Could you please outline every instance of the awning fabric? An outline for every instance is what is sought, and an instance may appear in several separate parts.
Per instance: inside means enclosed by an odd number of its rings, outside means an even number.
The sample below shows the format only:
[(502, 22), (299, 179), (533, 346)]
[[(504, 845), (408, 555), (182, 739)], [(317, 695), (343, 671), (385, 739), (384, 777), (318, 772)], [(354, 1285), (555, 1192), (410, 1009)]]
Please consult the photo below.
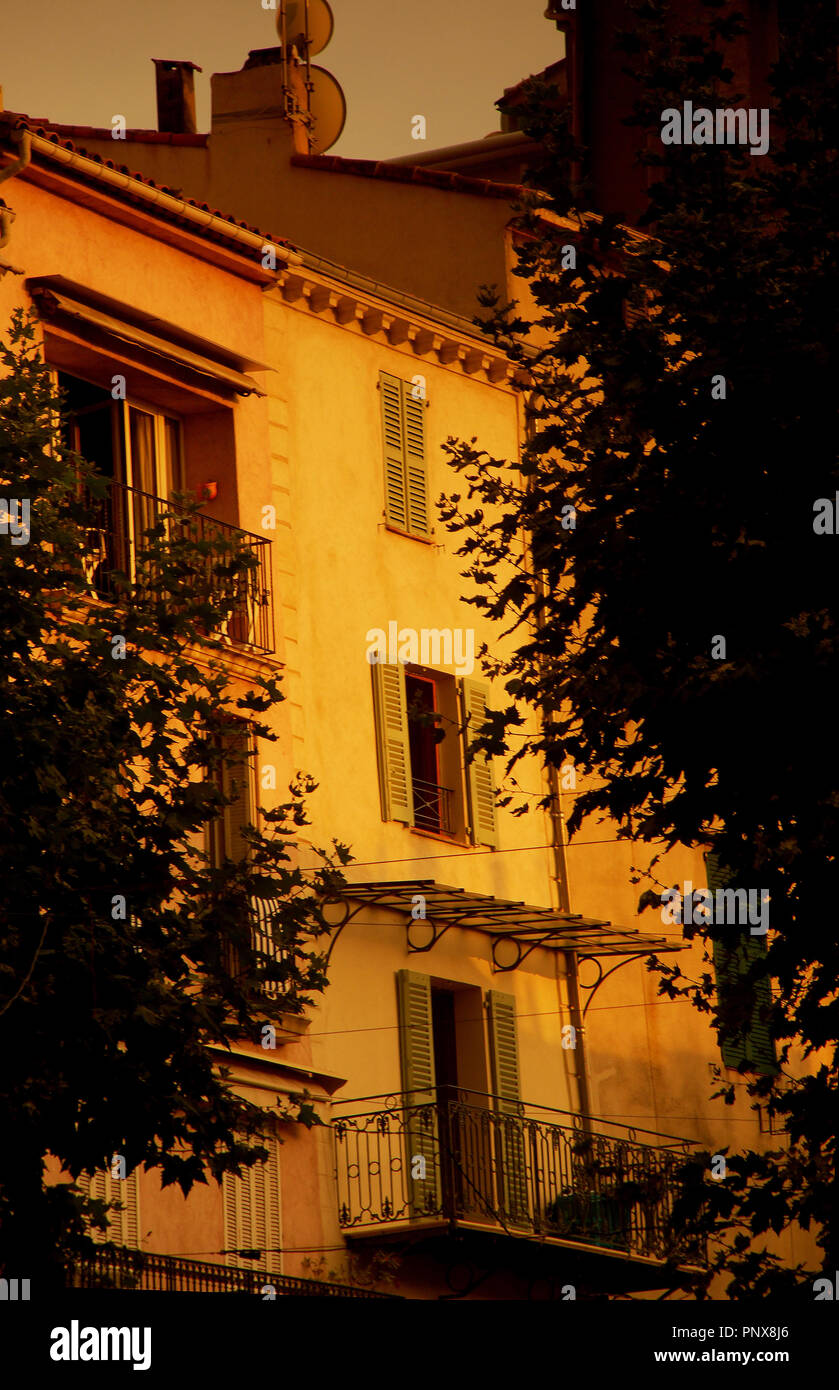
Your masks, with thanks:
[(35, 283), (28, 288), (42, 318), (71, 320), (104, 333), (110, 337), (155, 355), (223, 385), (238, 394), (264, 395), (253, 378), (211, 358), (114, 316), (70, 296), (51, 285)]

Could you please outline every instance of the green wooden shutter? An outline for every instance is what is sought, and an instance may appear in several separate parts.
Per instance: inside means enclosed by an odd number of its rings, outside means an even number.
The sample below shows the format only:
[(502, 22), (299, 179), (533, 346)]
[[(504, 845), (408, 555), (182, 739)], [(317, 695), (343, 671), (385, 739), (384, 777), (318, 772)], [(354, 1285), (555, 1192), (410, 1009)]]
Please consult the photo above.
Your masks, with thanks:
[[(771, 1005), (771, 986), (768, 977), (763, 977), (753, 985), (754, 1003), (749, 1020), (739, 1037), (725, 1039), (720, 1045), (724, 1066), (772, 1074), (778, 1070), (775, 1049), (767, 1023), (761, 1013)], [(741, 982), (752, 965), (766, 954), (765, 938), (753, 936), (731, 928), (731, 942), (716, 939), (713, 943), (713, 959), (716, 977), (718, 998), (721, 1005), (743, 988)], [(707, 886), (714, 893), (719, 889), (732, 886), (732, 876), (714, 852), (705, 854)]]
[(474, 843), (494, 847), (498, 844), (494, 778), (491, 760), (480, 752), (470, 757), (471, 745), (485, 723), (489, 691), (488, 683), (465, 678), (462, 682), (462, 697), (467, 755), (467, 780), (471, 837)]
[[(248, 1169), (238, 1178), (226, 1172), (222, 1181), (225, 1248), (228, 1252), (226, 1260), (229, 1267), (282, 1273), (279, 1156), (279, 1145), (275, 1135), (268, 1134), (260, 1140), (269, 1151), (269, 1159)], [(260, 1250), (259, 1259), (243, 1258), (229, 1252), (237, 1250)]]
[(225, 807), (223, 816), (225, 855), (236, 862), (248, 857), (249, 847), (242, 834), (244, 827), (253, 823), (253, 801), (251, 790), (252, 766), (247, 756), (251, 748), (250, 731), (245, 725), (225, 735), (224, 742), (225, 750), (231, 755), (245, 760), (224, 769), (223, 778), (224, 795), (233, 798), (230, 805)]
[(372, 665), (382, 813), (385, 820), (396, 820), (409, 824), (413, 824), (413, 801), (404, 668), (399, 663), (393, 666), (376, 663)]
[[(430, 978), (415, 972), (400, 969), (397, 973), (397, 988), (402, 1086), (408, 1111), (405, 1126), (406, 1187), (412, 1215), (438, 1214), (442, 1206), (439, 1159), (439, 1152)], [(425, 1160), (425, 1179), (412, 1177), (412, 1159), (420, 1154)]]
[(515, 1005), (515, 997), (498, 991), (490, 990), (487, 995), (492, 1079), (499, 1120), (498, 1160), (500, 1175), (500, 1191), (505, 1219), (519, 1225), (529, 1224), (525, 1137), (521, 1099)]
[(430, 533), (425, 428), (425, 400), (414, 398), (413, 384), (385, 372), (379, 372), (381, 402), (385, 477), (386, 518), (393, 526), (415, 535), (426, 536)]
[(413, 396), (413, 383), (403, 381), (401, 385), (403, 410), (408, 517), (408, 528), (411, 533), (419, 535), (428, 535), (430, 530), (427, 492), (428, 488), (425, 436), (425, 398), (417, 399)]
[(402, 383), (398, 377), (382, 372), (379, 376), (382, 417), (385, 475), (386, 518), (392, 525), (408, 531), (408, 512), (406, 478), (405, 443), (404, 423), (402, 403)]

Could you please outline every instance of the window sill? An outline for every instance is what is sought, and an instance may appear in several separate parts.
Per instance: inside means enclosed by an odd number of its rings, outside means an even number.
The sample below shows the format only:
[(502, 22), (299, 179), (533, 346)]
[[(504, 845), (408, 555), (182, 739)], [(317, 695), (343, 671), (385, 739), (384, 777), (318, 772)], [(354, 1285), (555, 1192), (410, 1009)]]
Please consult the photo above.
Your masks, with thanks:
[(469, 840), (465, 838), (460, 838), (441, 832), (436, 832), (419, 827), (406, 825), (405, 829), (411, 833), (424, 838), (428, 838), (451, 845), (460, 847), (475, 848)]
[(433, 531), (427, 535), (422, 535), (405, 531), (386, 521), (384, 524), (386, 530), (392, 534), (403, 537), (427, 546), (432, 546), (434, 543), (434, 533)]

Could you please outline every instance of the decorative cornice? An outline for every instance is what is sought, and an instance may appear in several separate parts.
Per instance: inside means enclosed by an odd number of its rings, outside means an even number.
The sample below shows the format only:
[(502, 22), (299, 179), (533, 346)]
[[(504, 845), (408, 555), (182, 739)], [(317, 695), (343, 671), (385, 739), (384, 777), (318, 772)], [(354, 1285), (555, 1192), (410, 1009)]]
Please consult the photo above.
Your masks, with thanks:
[(474, 332), (467, 320), (442, 312), (438, 315), (433, 305), (418, 307), (406, 296), (399, 296), (399, 302), (366, 290), (346, 283), (335, 284), (302, 266), (280, 271), (275, 284), (285, 304), (404, 351), (420, 359), (429, 358), (452, 370), (459, 368), (465, 375), (482, 376), (492, 385), (515, 387), (522, 385), (520, 368)]

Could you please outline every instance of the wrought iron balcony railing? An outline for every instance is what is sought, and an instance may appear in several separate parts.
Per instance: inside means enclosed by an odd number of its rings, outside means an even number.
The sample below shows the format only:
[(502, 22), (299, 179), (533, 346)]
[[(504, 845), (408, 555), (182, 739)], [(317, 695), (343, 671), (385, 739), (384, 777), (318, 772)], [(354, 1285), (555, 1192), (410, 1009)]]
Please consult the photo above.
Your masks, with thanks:
[(164, 519), (167, 535), (202, 542), (217, 540), (234, 541), (254, 558), (256, 563), (245, 572), (232, 575), (210, 555), (206, 559), (208, 586), (215, 600), (222, 599), (222, 616), (213, 634), (223, 641), (265, 652), (273, 652), (273, 619), (270, 574), (270, 541), (200, 513), (191, 515), (170, 501), (112, 481), (103, 500), (88, 498), (91, 518), (82, 565), (91, 591), (111, 597), (115, 594), (114, 572), (120, 572), (134, 580), (149, 570), (149, 561), (143, 558), (144, 533)]
[(417, 827), (445, 834), (451, 834), (453, 821), (452, 814), (453, 792), (449, 789), (412, 777), (414, 812), (414, 823)]
[(223, 1265), (117, 1247), (111, 1247), (78, 1257), (67, 1266), (66, 1285), (71, 1288), (134, 1291), (260, 1294), (270, 1286), (277, 1297), (296, 1296), (365, 1298), (387, 1298), (395, 1295), (381, 1294), (361, 1287), (287, 1276), (254, 1269), (231, 1268)]
[(343, 1115), (334, 1122), (340, 1225), (349, 1232), (394, 1223), (432, 1225), (435, 1218), (455, 1225), (501, 1229), (510, 1234), (604, 1248), (650, 1259), (677, 1259), (683, 1263), (702, 1263), (705, 1251), (673, 1234), (672, 1211), (690, 1151), (687, 1142), (649, 1134), (649, 1142), (640, 1142), (634, 1129), (469, 1092), (442, 1088), (437, 1092), (391, 1097), (376, 1109)]

